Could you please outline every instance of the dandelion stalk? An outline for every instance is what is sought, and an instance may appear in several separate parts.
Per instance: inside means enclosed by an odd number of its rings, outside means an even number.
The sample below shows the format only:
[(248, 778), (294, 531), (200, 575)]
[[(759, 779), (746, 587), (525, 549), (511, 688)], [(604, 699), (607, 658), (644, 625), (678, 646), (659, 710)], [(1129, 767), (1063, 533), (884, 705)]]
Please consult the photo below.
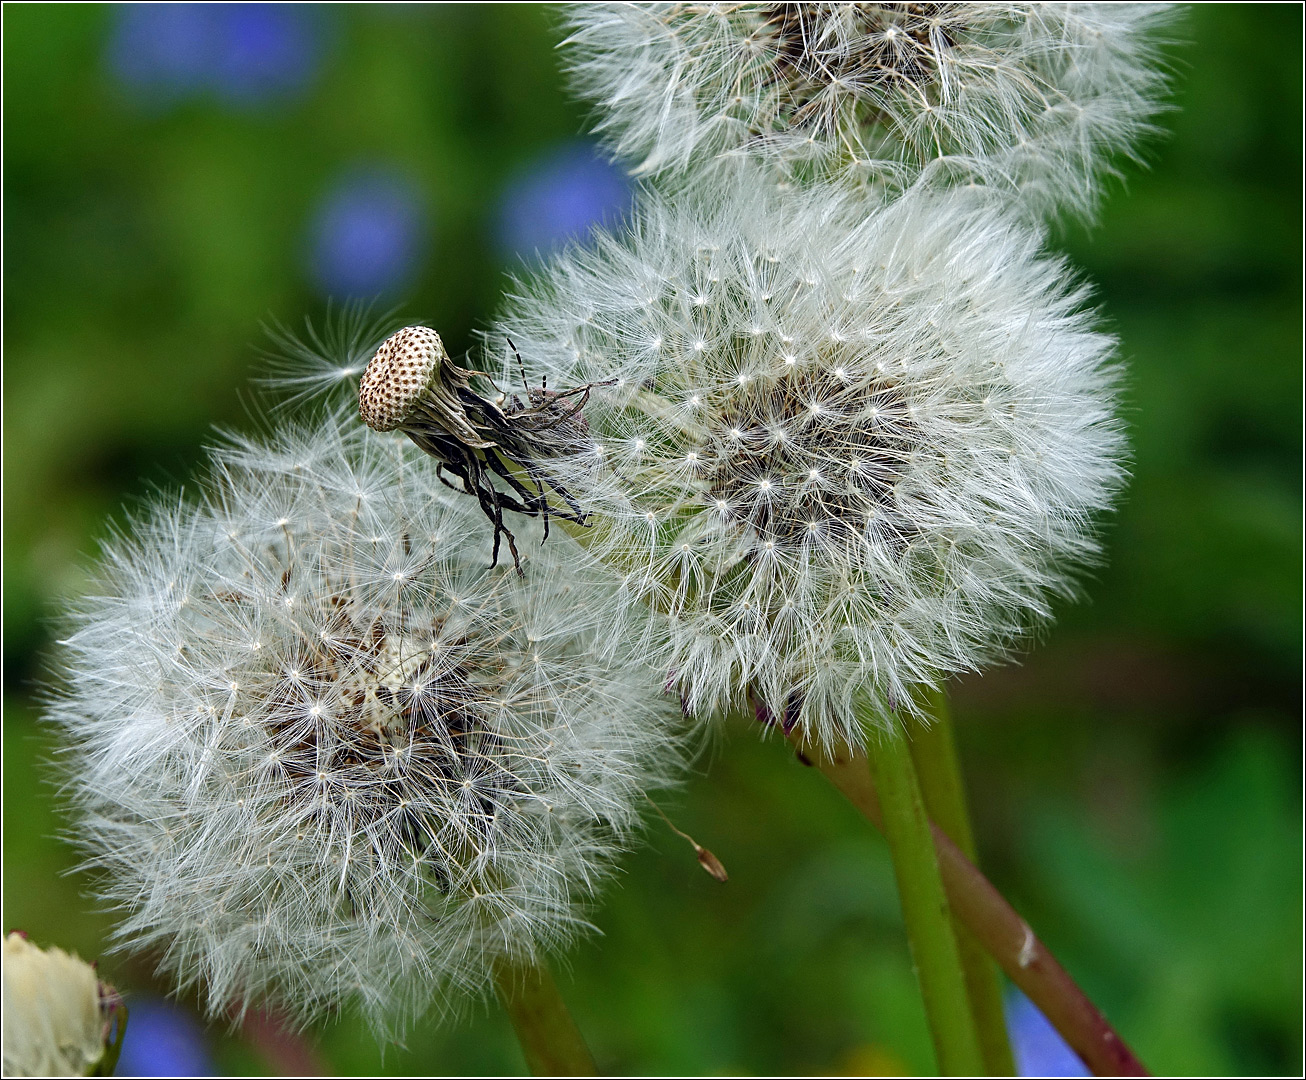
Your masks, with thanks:
[[(1146, 1076), (1150, 1074), (1111, 1025), (1010, 904), (936, 824), (931, 826), (943, 885), (955, 917), (973, 933), (1010, 979), (1028, 996), (1096, 1076)], [(825, 752), (795, 732), (791, 736), (803, 760), (817, 766), (843, 795), (877, 828), (884, 829), (881, 802), (863, 751)]]
[[(923, 693), (921, 704), (931, 718), (929, 723), (911, 715), (903, 721), (927, 813), (974, 865), (978, 861), (946, 694), (942, 690)], [(1016, 1076), (1015, 1065), (1006, 1028), (998, 969), (973, 934), (954, 917), (954, 925), (972, 1011), (988, 1076)]]
[(498, 997), (513, 1026), (530, 1073), (537, 1076), (595, 1076), (596, 1069), (592, 1056), (560, 993), (550, 972), (541, 964), (530, 964), (501, 959), (495, 964), (494, 975)]
[(894, 735), (875, 742), (869, 759), (880, 795), (882, 828), (891, 850), (907, 932), (941, 1073), (952, 1076), (972, 1076), (982, 1074), (984, 1063), (968, 997), (966, 981), (922, 797), (906, 739)]
[(111, 1038), (106, 1044), (104, 1056), (96, 1068), (94, 1075), (105, 1076), (113, 1076), (122, 1050), (128, 1020), (129, 1010), (125, 1004), (118, 1004), (116, 1008), (116, 1018), (113, 1025)]

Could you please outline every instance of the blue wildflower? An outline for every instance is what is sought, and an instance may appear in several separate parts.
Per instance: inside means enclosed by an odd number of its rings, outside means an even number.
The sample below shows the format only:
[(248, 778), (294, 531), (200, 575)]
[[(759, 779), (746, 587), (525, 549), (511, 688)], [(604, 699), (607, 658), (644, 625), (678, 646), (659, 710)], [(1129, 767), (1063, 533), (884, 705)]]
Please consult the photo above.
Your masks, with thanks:
[(322, 49), (317, 18), (301, 6), (278, 4), (165, 4), (127, 4), (115, 8), (109, 48), (109, 64), (118, 81), (140, 98), (166, 103), (209, 94), (231, 104), (252, 105), (288, 97), (306, 86), (316, 72)]
[(215, 1074), (202, 1026), (194, 1015), (180, 1005), (153, 997), (130, 999), (130, 1022), (116, 1070), (117, 1075), (151, 1077), (210, 1076)]
[(1037, 1007), (1021, 991), (1012, 989), (1007, 999), (1007, 1026), (1017, 1064), (1019, 1075), (1027, 1077), (1086, 1077), (1091, 1075), (1089, 1070)]
[(510, 181), (499, 199), (497, 227), (497, 244), (505, 254), (528, 256), (536, 252), (545, 253), (599, 223), (610, 224), (628, 209), (632, 196), (631, 185), (624, 173), (604, 158), (591, 143), (571, 142), (553, 148)]
[(428, 244), (426, 213), (418, 192), (408, 180), (395, 172), (374, 168), (358, 168), (343, 174), (323, 197), (311, 226), (311, 272), (322, 292), (337, 297), (368, 297), (397, 294), (414, 281)]

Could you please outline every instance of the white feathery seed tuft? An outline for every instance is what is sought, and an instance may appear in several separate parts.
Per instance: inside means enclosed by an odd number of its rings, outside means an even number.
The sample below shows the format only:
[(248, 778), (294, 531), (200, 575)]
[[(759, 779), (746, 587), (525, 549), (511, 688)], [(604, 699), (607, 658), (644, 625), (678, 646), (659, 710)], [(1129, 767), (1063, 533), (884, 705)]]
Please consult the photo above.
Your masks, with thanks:
[(555, 473), (594, 514), (588, 547), (624, 573), (625, 595), (672, 615), (669, 639), (642, 644), (696, 714), (743, 708), (750, 697), (823, 741), (865, 744), (856, 702), (887, 728), (914, 688), (1000, 658), (1049, 616), (1052, 597), (1074, 593), (1072, 572), (1097, 554), (1092, 522), (1122, 484), (1123, 437), (1115, 415), (1114, 339), (1097, 331), (1062, 261), (1040, 255), (1041, 234), (1003, 215), (980, 192), (914, 193), (868, 216), (863, 201), (841, 188), (779, 191), (759, 181), (696, 196), (651, 197), (626, 236), (601, 235), (592, 248), (565, 252), (513, 301), (486, 341), (514, 338), (536, 377), (595, 385), (587, 411), (593, 445), (589, 453), (555, 462)]
[(216, 452), (211, 488), (201, 505), (160, 505), (107, 547), (96, 595), (85, 600), (62, 647), (62, 686), (47, 711), (67, 735), (66, 783), (78, 811), (73, 833), (99, 876), (101, 897), (126, 913), (117, 938), (134, 949), (153, 949), (182, 987), (199, 986), (210, 1013), (220, 1016), (270, 997), (303, 1022), (341, 1006), (358, 1007), (381, 1034), (394, 1034), (432, 1003), (452, 1008), (462, 994), (484, 995), (495, 959), (529, 960), (584, 928), (582, 903), (636, 825), (644, 790), (667, 782), (677, 764), (677, 711), (622, 646), (600, 663), (595, 640), (614, 608), (603, 575), (564, 537), (534, 551), (529, 589), (510, 571), (486, 569), (488, 536), (472, 502), (442, 486), (417, 448), (336, 419), (262, 443), (237, 440)]
[(338, 305), (329, 304), (319, 324), (307, 319), (299, 332), (274, 320), (264, 327), (269, 341), (262, 351), (264, 370), (255, 383), (273, 396), (272, 407), (281, 413), (307, 402), (343, 409), (357, 408), (356, 393), (362, 374), (382, 343), (402, 326), (396, 309), (379, 310), (371, 303), (355, 300)]
[(1091, 216), (1099, 200), (1104, 179), (1117, 173), (1116, 155), (1136, 157), (1138, 141), (1150, 132), (1167, 84), (1156, 37), (1171, 17), (1173, 5), (1156, 3), (647, 3), (596, 3), (567, 6), (569, 60), (575, 89), (595, 104), (598, 128), (618, 155), (636, 161), (636, 173), (664, 176), (706, 167), (741, 154), (764, 159), (791, 173), (799, 169), (892, 191), (915, 184), (982, 184), (1013, 192), (1033, 212)]

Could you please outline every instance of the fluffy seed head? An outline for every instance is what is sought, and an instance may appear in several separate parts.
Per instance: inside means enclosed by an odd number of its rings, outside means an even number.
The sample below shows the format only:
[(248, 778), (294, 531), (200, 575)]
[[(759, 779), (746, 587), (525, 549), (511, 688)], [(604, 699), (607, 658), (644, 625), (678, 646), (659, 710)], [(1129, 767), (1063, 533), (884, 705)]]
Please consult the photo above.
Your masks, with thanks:
[(853, 700), (863, 694), (883, 722), (910, 702), (911, 688), (996, 659), (1049, 614), (1049, 597), (1073, 591), (1070, 572), (1096, 552), (1090, 524), (1120, 484), (1122, 441), (1113, 413), (1112, 339), (1095, 332), (1061, 263), (1039, 256), (1040, 235), (1008, 219), (977, 191), (909, 195), (869, 216), (858, 197), (836, 189), (774, 190), (758, 182), (652, 201), (627, 235), (561, 256), (511, 307), (490, 340), (506, 332), (549, 379), (612, 383), (595, 389), (588, 410), (593, 448), (557, 465), (560, 478), (595, 513), (591, 548), (625, 572), (626, 595), (672, 614), (670, 639), (647, 645), (696, 712), (741, 708), (747, 691), (822, 739), (863, 741)]
[(102, 896), (126, 912), (118, 937), (134, 947), (152, 948), (181, 985), (199, 984), (215, 1015), (272, 996), (302, 1020), (346, 1003), (360, 1007), (381, 1032), (397, 1029), (434, 1000), (450, 1004), (456, 991), (483, 993), (496, 958), (527, 959), (584, 926), (578, 907), (636, 822), (640, 792), (664, 779), (675, 749), (664, 698), (619, 648), (608, 665), (596, 658), (596, 630), (613, 606), (593, 566), (564, 538), (536, 551), (531, 586), (485, 566), (487, 539), (472, 504), (438, 483), (428, 462), (408, 443), (329, 423), (265, 443), (237, 442), (218, 452), (211, 491), (201, 506), (160, 506), (108, 550), (96, 597), (86, 600), (63, 649), (64, 683), (48, 710), (68, 736), (67, 780), (79, 811), (75, 833), (102, 874)]
[(1148, 132), (1166, 83), (1153, 38), (1170, 13), (1166, 4), (848, 3), (600, 3), (567, 8), (574, 32), (568, 43), (576, 88), (596, 104), (598, 124), (618, 154), (634, 158), (643, 174), (673, 174), (732, 154), (763, 158), (791, 173), (800, 168), (861, 183), (901, 188), (914, 182), (981, 183), (1017, 191), (1036, 213), (1063, 207), (1075, 213), (1090, 213), (1116, 153), (1135, 154), (1137, 140)]

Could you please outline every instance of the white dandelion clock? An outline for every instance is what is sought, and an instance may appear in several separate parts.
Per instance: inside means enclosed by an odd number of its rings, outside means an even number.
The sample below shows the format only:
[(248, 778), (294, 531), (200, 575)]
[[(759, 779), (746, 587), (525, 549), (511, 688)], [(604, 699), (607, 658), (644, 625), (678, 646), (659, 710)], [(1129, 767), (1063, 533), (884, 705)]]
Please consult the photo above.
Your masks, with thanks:
[(843, 3), (605, 3), (569, 6), (571, 67), (577, 92), (595, 102), (598, 127), (618, 154), (636, 162), (639, 173), (669, 175), (743, 153), (796, 169), (899, 189), (914, 182), (981, 183), (1015, 191), (1039, 214), (1059, 208), (1090, 214), (1117, 155), (1136, 156), (1139, 139), (1149, 133), (1167, 81), (1157, 55), (1157, 33), (1170, 16), (1169, 4)]
[(161, 506), (109, 546), (96, 597), (85, 600), (63, 649), (63, 682), (48, 711), (68, 736), (67, 783), (79, 812), (75, 832), (100, 876), (102, 897), (124, 910), (119, 940), (154, 952), (182, 986), (198, 985), (214, 1015), (270, 997), (303, 1021), (341, 1006), (358, 1006), (380, 1032), (396, 1031), (433, 1001), (450, 1006), (460, 993), (484, 994), (496, 962), (530, 963), (586, 925), (580, 907), (633, 829), (644, 790), (666, 782), (676, 756), (675, 711), (622, 652), (603, 665), (594, 658), (595, 632), (611, 619), (600, 574), (564, 539), (534, 549), (530, 589), (510, 570), (487, 570), (488, 533), (470, 501), (440, 485), (426, 459), (409, 444), (329, 421), (314, 429), (218, 450), (211, 492), (200, 506)]
[(1121, 483), (1122, 434), (1114, 415), (1113, 339), (1096, 331), (1062, 262), (1040, 255), (1040, 234), (1008, 219), (975, 192), (907, 196), (868, 217), (860, 200), (842, 190), (778, 191), (756, 182), (694, 198), (651, 199), (627, 236), (599, 235), (593, 248), (566, 252), (513, 302), (488, 341), (511, 335), (538, 378), (594, 386), (586, 412), (593, 444), (586, 453), (553, 462), (555, 472), (591, 513), (590, 550), (622, 571), (627, 595), (672, 616), (661, 650), (645, 645), (694, 713), (725, 711), (756, 701), (823, 741), (864, 744), (858, 707), (889, 726), (894, 709), (911, 708), (911, 689), (1000, 658), (1050, 615), (1051, 598), (1074, 592), (1072, 573), (1098, 552), (1091, 528)]

